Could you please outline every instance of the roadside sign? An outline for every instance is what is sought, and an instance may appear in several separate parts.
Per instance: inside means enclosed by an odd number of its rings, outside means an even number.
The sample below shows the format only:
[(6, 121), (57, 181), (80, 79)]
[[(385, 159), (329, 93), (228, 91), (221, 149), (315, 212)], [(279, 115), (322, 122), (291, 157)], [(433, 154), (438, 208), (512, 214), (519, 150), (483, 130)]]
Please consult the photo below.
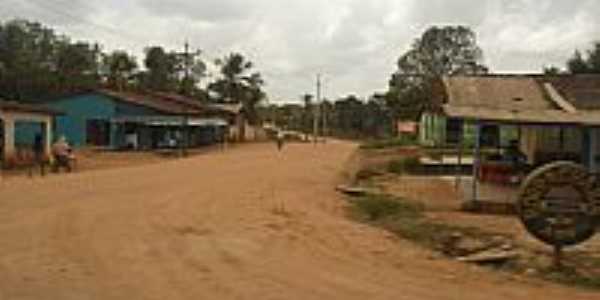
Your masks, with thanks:
[(595, 176), (589, 173), (586, 168), (576, 163), (560, 161), (543, 166), (529, 175), (522, 185), (518, 201), (518, 209), (521, 220), (528, 232), (541, 241), (555, 247), (560, 251), (562, 247), (575, 245), (587, 241), (595, 234), (600, 216), (600, 183)]

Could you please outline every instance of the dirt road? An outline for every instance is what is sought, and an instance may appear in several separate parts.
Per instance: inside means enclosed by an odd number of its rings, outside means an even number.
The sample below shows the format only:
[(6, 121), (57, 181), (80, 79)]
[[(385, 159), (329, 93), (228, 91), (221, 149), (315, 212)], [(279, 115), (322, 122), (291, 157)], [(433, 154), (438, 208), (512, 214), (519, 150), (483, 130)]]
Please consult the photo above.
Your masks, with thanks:
[(344, 201), (333, 190), (344, 164), (354, 149), (352, 144), (330, 143), (325, 146), (290, 145), (279, 155), (273, 145), (250, 145), (226, 152), (152, 165), (30, 180), (13, 180), (0, 183), (0, 299), (82, 300), (87, 299), (326, 299), (486, 299), (600, 299), (600, 295), (573, 290), (545, 283), (536, 283), (440, 259), (430, 259), (430, 254), (377, 229), (352, 222), (344, 217)]

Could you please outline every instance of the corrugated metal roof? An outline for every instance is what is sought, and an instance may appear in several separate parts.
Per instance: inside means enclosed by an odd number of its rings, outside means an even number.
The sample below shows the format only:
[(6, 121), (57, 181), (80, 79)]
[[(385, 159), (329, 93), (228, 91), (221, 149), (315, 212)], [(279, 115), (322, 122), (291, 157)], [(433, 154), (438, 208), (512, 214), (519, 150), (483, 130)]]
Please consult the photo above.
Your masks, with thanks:
[(527, 77), (503, 77), (483, 76), (479, 77), (471, 76), (458, 76), (454, 77), (445, 77), (444, 80), (447, 96), (446, 104), (454, 106), (484, 107), (491, 109), (509, 109), (529, 110), (552, 109), (557, 108), (547, 99), (543, 90), (535, 79)]
[(165, 100), (158, 96), (154, 95), (128, 92), (119, 92), (105, 89), (97, 91), (103, 94), (132, 104), (144, 106), (166, 114), (181, 115), (194, 115), (201, 114), (205, 111), (198, 107), (193, 107), (172, 101)]
[(520, 111), (516, 110), (496, 109), (473, 107), (466, 107), (444, 106), (443, 110), (448, 117), (475, 120), (489, 121), (518, 124), (551, 124), (592, 125), (596, 126), (600, 125), (600, 112), (586, 112), (568, 113), (558, 110), (524, 110)]
[(538, 78), (538, 81), (551, 83), (563, 96), (568, 101), (572, 103), (577, 109), (584, 110), (600, 110), (600, 75), (594, 75), (591, 74), (587, 75), (581, 75), (542, 77)]
[(99, 91), (100, 93), (131, 103), (148, 107), (167, 114), (182, 115), (207, 115), (217, 113), (231, 114), (235, 115), (240, 113), (244, 107), (239, 103), (231, 104), (206, 104), (194, 99), (181, 95), (170, 93), (158, 92), (146, 93), (120, 92), (104, 89)]
[[(459, 76), (443, 77), (442, 81), (444, 90), (442, 110), (449, 117), (513, 123), (562, 124), (600, 125), (600, 75), (572, 76), (558, 76), (550, 77), (526, 75), (508, 75), (498, 76), (483, 75), (481, 76)], [(576, 111), (567, 112), (553, 101), (543, 87), (547, 82), (570, 103), (575, 107)]]
[(5, 111), (12, 112), (10, 111), (18, 112), (31, 113), (51, 115), (62, 115), (63, 113), (57, 110), (48, 108), (44, 106), (38, 105), (28, 104), (12, 101), (0, 100), (0, 111)]

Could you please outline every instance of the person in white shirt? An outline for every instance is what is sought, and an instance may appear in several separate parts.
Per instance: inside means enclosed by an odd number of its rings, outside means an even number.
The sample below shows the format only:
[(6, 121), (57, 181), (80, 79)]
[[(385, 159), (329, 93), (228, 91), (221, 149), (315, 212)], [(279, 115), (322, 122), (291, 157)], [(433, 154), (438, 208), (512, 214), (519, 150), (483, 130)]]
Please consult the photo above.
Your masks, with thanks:
[(276, 137), (278, 150), (281, 151), (283, 147), (285, 136), (283, 132), (284, 131), (279, 130)]

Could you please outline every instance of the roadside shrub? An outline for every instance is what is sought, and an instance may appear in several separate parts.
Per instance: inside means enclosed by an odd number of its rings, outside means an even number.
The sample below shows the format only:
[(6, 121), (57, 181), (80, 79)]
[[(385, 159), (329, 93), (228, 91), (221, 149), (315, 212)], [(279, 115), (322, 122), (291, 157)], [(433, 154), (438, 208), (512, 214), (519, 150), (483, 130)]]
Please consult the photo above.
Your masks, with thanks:
[(476, 236), (481, 235), (481, 233), (471, 228), (459, 227), (446, 224), (436, 223), (429, 221), (424, 214), (425, 208), (421, 203), (399, 198), (384, 194), (371, 194), (366, 196), (358, 198), (354, 202), (354, 209), (360, 219), (374, 224), (390, 231), (403, 238), (414, 241), (422, 245), (430, 247), (436, 247), (454, 233), (459, 232)]
[(415, 218), (419, 216), (422, 210), (416, 206), (407, 204), (407, 203), (389, 196), (383, 195), (368, 195), (361, 198), (356, 201), (356, 206), (359, 211), (367, 217), (369, 221), (377, 221), (393, 217), (393, 218), (406, 217)]
[(382, 173), (372, 169), (363, 169), (358, 171), (355, 177), (357, 181), (363, 181), (368, 180), (374, 177), (381, 175), (381, 174)]
[(387, 168), (388, 172), (396, 174), (417, 173), (421, 172), (422, 166), (419, 157), (409, 157), (398, 160), (390, 161)]

